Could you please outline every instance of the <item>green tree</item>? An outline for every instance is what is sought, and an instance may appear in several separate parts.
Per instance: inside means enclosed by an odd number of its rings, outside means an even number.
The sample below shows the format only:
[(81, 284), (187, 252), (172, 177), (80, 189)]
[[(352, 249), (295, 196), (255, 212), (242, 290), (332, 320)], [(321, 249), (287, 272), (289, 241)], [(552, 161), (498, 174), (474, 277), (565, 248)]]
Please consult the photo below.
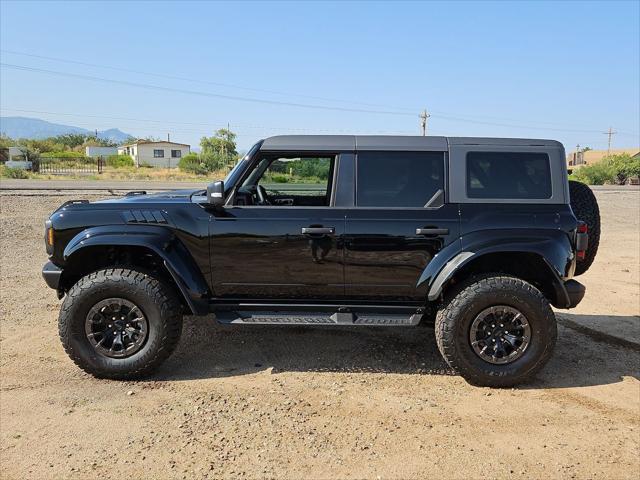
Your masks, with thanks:
[(235, 140), (237, 135), (228, 129), (218, 129), (213, 137), (202, 137), (200, 142), (201, 150), (200, 159), (205, 165), (208, 171), (220, 169), (233, 165), (238, 160), (238, 154)]
[(330, 161), (326, 158), (307, 158), (303, 160), (296, 160), (289, 163), (291, 173), (302, 178), (316, 178), (322, 180), (328, 179), (330, 167)]
[(119, 142), (119, 144), (118, 146), (124, 145), (128, 145), (136, 142), (138, 139), (132, 136), (128, 136), (128, 137), (123, 140), (124, 141)]
[(0, 148), (8, 148), (15, 145), (15, 141), (3, 133), (1, 134), (0, 135)]
[(43, 139), (19, 139), (15, 144), (22, 146), (27, 149), (34, 152), (42, 153), (56, 151), (63, 151), (68, 148), (63, 144), (55, 141), (54, 137)]
[(95, 137), (90, 137), (84, 134), (76, 134), (71, 133), (67, 134), (59, 135), (51, 139), (58, 143), (60, 143), (64, 145), (70, 149), (83, 145), (88, 138), (93, 138)]
[(83, 147), (90, 146), (115, 147), (117, 143), (109, 139), (94, 137), (87, 137), (82, 145)]

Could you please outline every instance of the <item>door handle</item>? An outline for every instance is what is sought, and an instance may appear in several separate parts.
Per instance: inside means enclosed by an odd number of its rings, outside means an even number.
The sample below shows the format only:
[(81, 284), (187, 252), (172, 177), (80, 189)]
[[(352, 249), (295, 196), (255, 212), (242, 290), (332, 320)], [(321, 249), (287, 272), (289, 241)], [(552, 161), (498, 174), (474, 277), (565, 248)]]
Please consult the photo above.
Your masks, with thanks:
[(301, 229), (301, 233), (304, 234), (316, 235), (321, 234), (334, 234), (335, 232), (335, 228), (333, 227), (304, 227)]
[(449, 231), (449, 229), (445, 228), (416, 228), (416, 235), (426, 235), (437, 236), (448, 235)]

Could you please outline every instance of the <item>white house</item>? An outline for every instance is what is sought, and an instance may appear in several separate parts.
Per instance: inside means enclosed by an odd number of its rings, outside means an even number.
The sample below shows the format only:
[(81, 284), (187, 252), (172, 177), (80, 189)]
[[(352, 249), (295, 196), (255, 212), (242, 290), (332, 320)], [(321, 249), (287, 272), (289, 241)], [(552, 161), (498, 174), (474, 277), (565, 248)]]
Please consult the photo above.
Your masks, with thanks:
[(176, 168), (181, 158), (190, 153), (190, 145), (166, 141), (150, 141), (140, 140), (134, 143), (118, 147), (118, 155), (128, 155), (133, 157), (135, 167), (148, 166), (164, 168)]

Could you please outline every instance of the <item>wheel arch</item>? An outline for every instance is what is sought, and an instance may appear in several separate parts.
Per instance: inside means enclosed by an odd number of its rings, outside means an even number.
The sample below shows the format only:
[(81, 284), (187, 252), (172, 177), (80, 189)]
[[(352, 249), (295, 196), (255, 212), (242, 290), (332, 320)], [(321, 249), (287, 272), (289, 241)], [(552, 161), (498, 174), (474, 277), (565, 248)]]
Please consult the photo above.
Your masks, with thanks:
[(77, 234), (66, 246), (63, 253), (64, 267), (60, 282), (59, 290), (68, 290), (78, 279), (87, 274), (100, 269), (119, 266), (135, 267), (150, 273), (154, 273), (173, 286), (182, 302), (193, 314), (200, 315), (208, 313), (208, 302), (209, 290), (206, 282), (195, 261), (183, 243), (168, 228), (153, 226), (137, 226), (125, 227), (118, 225), (89, 228)]
[(461, 252), (449, 261), (441, 270), (434, 280), (429, 290), (428, 301), (436, 301), (465, 279), (478, 275), (488, 273), (505, 274), (515, 276), (532, 284), (542, 292), (552, 305), (558, 308), (568, 308), (570, 301), (558, 267), (553, 265), (547, 257), (537, 251), (512, 249), (514, 250), (491, 250), (479, 252)]

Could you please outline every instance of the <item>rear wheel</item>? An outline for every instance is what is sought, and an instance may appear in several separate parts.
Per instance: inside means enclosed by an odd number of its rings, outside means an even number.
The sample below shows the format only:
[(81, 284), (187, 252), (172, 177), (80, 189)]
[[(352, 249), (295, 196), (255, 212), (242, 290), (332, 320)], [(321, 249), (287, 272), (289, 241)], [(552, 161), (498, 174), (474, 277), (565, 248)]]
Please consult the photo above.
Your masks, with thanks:
[(181, 305), (171, 289), (147, 274), (127, 269), (109, 269), (95, 272), (83, 277), (71, 288), (63, 303), (59, 318), (59, 334), (66, 352), (79, 367), (97, 377), (120, 379), (132, 379), (149, 374), (171, 354), (179, 340), (182, 327)]
[(594, 260), (598, 250), (600, 235), (600, 215), (598, 203), (592, 190), (586, 184), (575, 181), (569, 181), (571, 206), (574, 213), (578, 220), (584, 221), (588, 227), (588, 245), (584, 259), (578, 259), (576, 266), (575, 275), (580, 275), (586, 272), (590, 267)]
[(548, 302), (541, 292), (532, 285), (520, 279), (508, 276), (492, 275), (471, 280), (457, 289), (437, 314), (435, 329), (438, 347), (447, 364), (473, 385), (494, 387), (508, 387), (529, 380), (546, 364), (554, 348), (557, 335), (555, 317)]

